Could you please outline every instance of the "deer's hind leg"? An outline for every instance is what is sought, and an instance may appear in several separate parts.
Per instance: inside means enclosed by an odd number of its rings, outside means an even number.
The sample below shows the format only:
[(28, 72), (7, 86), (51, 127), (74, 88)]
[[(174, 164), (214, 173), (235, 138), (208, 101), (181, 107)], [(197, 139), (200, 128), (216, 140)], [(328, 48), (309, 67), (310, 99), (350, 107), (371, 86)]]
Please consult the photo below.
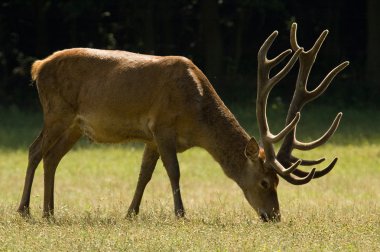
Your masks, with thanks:
[(31, 145), (29, 148), (29, 157), (27, 169), (25, 179), (23, 192), (18, 211), (22, 216), (29, 216), (30, 212), (29, 205), (30, 207), (30, 197), (35, 171), (39, 164), (42, 159), (42, 145), (43, 131), (41, 131), (39, 135)]
[(79, 127), (71, 124), (71, 122), (67, 124), (61, 122), (53, 124), (53, 126), (48, 128), (50, 130), (46, 130), (43, 139), (43, 145), (42, 147), (44, 171), (44, 193), (43, 216), (48, 217), (54, 214), (54, 182), (56, 169), (60, 161), (63, 157), (73, 146), (79, 139), (82, 135), (81, 131)]

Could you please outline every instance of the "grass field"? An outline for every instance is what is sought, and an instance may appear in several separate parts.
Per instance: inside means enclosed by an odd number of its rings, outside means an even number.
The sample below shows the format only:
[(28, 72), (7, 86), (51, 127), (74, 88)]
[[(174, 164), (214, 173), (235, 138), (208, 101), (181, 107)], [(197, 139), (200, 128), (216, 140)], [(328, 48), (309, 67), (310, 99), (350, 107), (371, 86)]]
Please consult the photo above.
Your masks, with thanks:
[[(16, 109), (0, 110), (0, 251), (182, 251), (380, 251), (380, 114), (378, 110), (346, 110), (341, 125), (333, 139), (326, 145), (314, 151), (300, 154), (303, 158), (318, 158), (324, 155), (329, 160), (336, 156), (340, 158), (337, 165), (329, 175), (302, 187), (292, 186), (281, 180), (278, 190), (283, 219), (280, 224), (262, 223), (245, 200), (238, 186), (226, 177), (216, 162), (203, 150), (195, 148), (180, 155), (182, 193), (187, 215), (186, 220), (177, 220), (173, 213), (173, 205), (169, 181), (161, 164), (157, 167), (152, 180), (146, 189), (139, 216), (132, 220), (124, 218), (133, 194), (137, 179), (143, 146), (137, 144), (119, 145), (101, 145), (91, 144), (84, 140), (62, 160), (56, 175), (56, 215), (54, 220), (41, 219), (43, 191), (42, 166), (37, 170), (31, 200), (32, 218), (27, 220), (20, 218), (16, 212), (21, 194), (27, 161), (27, 147), (38, 133), (42, 118), (37, 114), (25, 114)], [(310, 139), (317, 136), (328, 127), (338, 109), (326, 107), (306, 111), (300, 126), (301, 139)], [(255, 121), (251, 112), (245, 109), (232, 108), (243, 125), (256, 137), (258, 130), (254, 127)], [(271, 110), (270, 122), (275, 123), (277, 117), (283, 116), (283, 110)], [(282, 123), (281, 119), (273, 128), (279, 129)]]

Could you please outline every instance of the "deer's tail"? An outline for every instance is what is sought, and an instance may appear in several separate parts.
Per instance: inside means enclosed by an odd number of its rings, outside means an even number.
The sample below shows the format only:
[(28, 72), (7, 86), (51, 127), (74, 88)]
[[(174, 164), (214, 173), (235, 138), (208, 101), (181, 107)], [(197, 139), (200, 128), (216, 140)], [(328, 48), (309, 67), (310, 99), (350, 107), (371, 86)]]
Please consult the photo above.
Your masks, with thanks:
[(38, 77), (39, 73), (44, 62), (43, 60), (36, 60), (33, 64), (31, 68), (31, 76), (33, 81), (36, 81)]

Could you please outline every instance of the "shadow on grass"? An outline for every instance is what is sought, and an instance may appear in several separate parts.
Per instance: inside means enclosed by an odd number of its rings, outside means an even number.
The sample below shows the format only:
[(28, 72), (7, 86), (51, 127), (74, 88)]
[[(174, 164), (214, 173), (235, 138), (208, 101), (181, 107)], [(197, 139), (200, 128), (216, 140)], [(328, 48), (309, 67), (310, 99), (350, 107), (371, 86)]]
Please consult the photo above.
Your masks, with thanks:
[[(43, 118), (41, 112), (32, 112), (22, 111), (16, 108), (0, 109), (0, 149), (5, 150), (28, 149), (28, 147), (38, 135), (42, 127)], [(367, 144), (380, 144), (380, 113), (374, 109), (354, 109), (350, 108), (342, 110), (344, 114), (340, 125), (337, 131), (329, 143), (340, 145)], [(319, 108), (305, 109), (302, 113), (300, 124), (297, 131), (299, 140), (309, 141), (320, 137), (328, 128), (332, 122), (336, 114), (341, 110), (337, 108), (329, 106), (320, 106)], [(241, 125), (251, 134), (257, 138), (259, 137), (253, 105), (252, 109), (247, 106), (232, 106), (231, 109), (238, 119)], [(277, 132), (283, 127), (286, 115), (286, 108), (278, 107), (271, 107), (268, 112), (268, 118), (270, 126), (273, 132)], [(104, 145), (98, 144), (94, 144), (83, 138), (74, 148), (97, 148)], [(143, 146), (141, 144), (133, 145), (135, 147)]]

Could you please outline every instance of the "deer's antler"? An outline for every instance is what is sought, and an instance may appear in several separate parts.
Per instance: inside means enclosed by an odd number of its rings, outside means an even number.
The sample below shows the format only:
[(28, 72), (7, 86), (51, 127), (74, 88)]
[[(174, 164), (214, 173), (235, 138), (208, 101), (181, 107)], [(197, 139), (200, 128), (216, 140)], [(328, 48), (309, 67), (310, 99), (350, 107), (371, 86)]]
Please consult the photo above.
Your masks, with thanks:
[[(270, 70), (290, 54), (292, 50), (287, 50), (271, 60), (267, 60), (267, 53), (278, 33), (277, 31), (273, 32), (264, 43), (260, 49), (258, 55), (258, 79), (257, 106), (256, 110), (261, 138), (266, 156), (266, 162), (276, 170), (279, 175), (289, 182), (293, 184), (299, 185), (307, 183), (313, 178), (321, 177), (331, 171), (337, 161), (336, 157), (331, 164), (319, 172), (314, 168), (308, 173), (298, 169), (298, 165), (315, 165), (323, 162), (325, 158), (317, 160), (301, 160), (291, 155), (292, 149), (306, 150), (310, 150), (322, 145), (327, 142), (336, 130), (342, 117), (342, 113), (338, 113), (333, 123), (323, 136), (316, 140), (308, 143), (301, 142), (295, 138), (297, 124), (300, 118), (300, 112), (304, 105), (320, 96), (327, 88), (336, 75), (346, 67), (350, 63), (346, 61), (334, 68), (314, 90), (308, 91), (306, 87), (309, 74), (324, 40), (329, 32), (326, 30), (322, 33), (311, 49), (305, 52), (297, 43), (296, 32), (297, 26), (294, 22), (291, 28), (290, 41), (291, 47), (295, 52), (292, 57), (284, 68), (272, 78), (269, 77)], [(300, 65), (294, 94), (288, 112), (285, 128), (278, 135), (273, 135), (269, 129), (266, 116), (266, 105), (269, 92), (290, 70), (299, 58)], [(275, 153), (273, 143), (280, 141), (282, 138), (284, 140), (277, 155)]]

